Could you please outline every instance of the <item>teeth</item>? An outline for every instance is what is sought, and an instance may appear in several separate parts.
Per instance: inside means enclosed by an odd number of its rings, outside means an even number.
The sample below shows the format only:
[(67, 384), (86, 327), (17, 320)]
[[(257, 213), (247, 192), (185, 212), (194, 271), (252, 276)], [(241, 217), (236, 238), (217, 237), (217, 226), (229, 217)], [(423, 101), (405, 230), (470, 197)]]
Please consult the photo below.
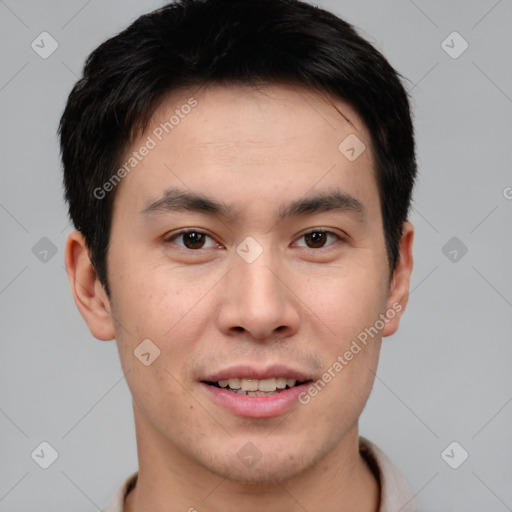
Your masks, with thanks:
[(240, 390), (240, 394), (245, 394), (249, 391), (251, 395), (258, 396), (261, 394), (270, 393), (274, 393), (277, 389), (281, 390), (287, 387), (291, 388), (295, 386), (297, 382), (296, 379), (289, 379), (281, 377), (276, 378), (259, 379), (234, 378), (219, 380), (218, 383), (221, 388), (227, 388), (233, 390)]
[(268, 392), (272, 392), (276, 390), (276, 379), (274, 378), (271, 378), (267, 379), (259, 380), (259, 384), (258, 389), (261, 391)]
[(287, 379), (285, 378), (277, 378), (276, 381), (276, 387), (279, 389), (283, 389), (285, 388), (287, 383)]
[(232, 389), (241, 389), (241, 386), (240, 379), (236, 378), (230, 378), (229, 380), (228, 378), (229, 387)]
[(241, 389), (244, 391), (258, 391), (258, 383), (259, 381), (255, 379), (241, 379)]

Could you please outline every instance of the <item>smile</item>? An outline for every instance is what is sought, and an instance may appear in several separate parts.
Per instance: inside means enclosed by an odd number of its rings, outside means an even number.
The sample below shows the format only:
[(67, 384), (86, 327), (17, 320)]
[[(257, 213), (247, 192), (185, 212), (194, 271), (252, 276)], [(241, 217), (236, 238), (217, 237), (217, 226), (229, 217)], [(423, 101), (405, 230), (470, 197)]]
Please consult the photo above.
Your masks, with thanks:
[(295, 379), (283, 377), (271, 377), (273, 378), (260, 379), (238, 378), (221, 379), (215, 382), (207, 382), (208, 384), (218, 388), (223, 388), (233, 393), (244, 396), (268, 396), (278, 394), (286, 389), (290, 389), (303, 383)]

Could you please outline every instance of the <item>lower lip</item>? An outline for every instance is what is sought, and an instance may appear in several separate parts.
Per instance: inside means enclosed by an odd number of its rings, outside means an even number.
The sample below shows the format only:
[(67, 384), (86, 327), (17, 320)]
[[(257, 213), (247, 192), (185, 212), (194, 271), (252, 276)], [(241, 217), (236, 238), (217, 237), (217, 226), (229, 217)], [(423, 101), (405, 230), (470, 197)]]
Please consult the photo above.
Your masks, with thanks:
[(298, 398), (301, 393), (307, 389), (308, 384), (306, 383), (286, 389), (273, 395), (263, 396), (253, 396), (241, 395), (205, 383), (201, 383), (206, 389), (215, 402), (233, 414), (241, 417), (254, 418), (268, 418), (278, 416), (285, 413), (298, 403)]

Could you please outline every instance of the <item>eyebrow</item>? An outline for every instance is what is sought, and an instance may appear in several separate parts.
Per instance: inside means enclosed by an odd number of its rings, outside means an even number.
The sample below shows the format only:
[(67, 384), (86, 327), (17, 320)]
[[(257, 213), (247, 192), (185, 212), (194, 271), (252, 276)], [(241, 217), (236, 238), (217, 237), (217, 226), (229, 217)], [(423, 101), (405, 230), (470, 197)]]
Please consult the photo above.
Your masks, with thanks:
[[(205, 195), (176, 188), (166, 189), (160, 198), (152, 202), (140, 212), (142, 216), (148, 218), (172, 212), (187, 211), (205, 214), (234, 221), (241, 215), (227, 204)], [(366, 220), (366, 210), (361, 201), (349, 194), (336, 190), (332, 190), (307, 196), (285, 205), (280, 205), (276, 217), (279, 222), (299, 215), (311, 215), (328, 212), (346, 213), (353, 214), (361, 221)]]

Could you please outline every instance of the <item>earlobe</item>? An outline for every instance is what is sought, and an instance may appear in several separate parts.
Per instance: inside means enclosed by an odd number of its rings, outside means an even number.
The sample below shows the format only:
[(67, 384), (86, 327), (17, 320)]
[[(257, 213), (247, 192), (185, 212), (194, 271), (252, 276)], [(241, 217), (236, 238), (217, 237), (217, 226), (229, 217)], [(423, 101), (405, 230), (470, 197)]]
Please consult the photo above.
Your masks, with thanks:
[(403, 227), (400, 243), (400, 252), (399, 261), (393, 275), (387, 302), (387, 307), (386, 314), (388, 321), (382, 331), (382, 336), (385, 337), (391, 335), (397, 331), (401, 315), (405, 309), (408, 301), (410, 280), (413, 266), (413, 250), (414, 228), (410, 222), (406, 221)]
[(75, 303), (82, 316), (86, 322), (92, 335), (98, 339), (105, 341), (115, 339), (114, 322), (111, 315), (110, 304), (104, 289), (97, 277), (96, 271), (90, 260), (84, 237), (79, 231), (74, 231), (68, 235), (65, 252), (65, 264)]

